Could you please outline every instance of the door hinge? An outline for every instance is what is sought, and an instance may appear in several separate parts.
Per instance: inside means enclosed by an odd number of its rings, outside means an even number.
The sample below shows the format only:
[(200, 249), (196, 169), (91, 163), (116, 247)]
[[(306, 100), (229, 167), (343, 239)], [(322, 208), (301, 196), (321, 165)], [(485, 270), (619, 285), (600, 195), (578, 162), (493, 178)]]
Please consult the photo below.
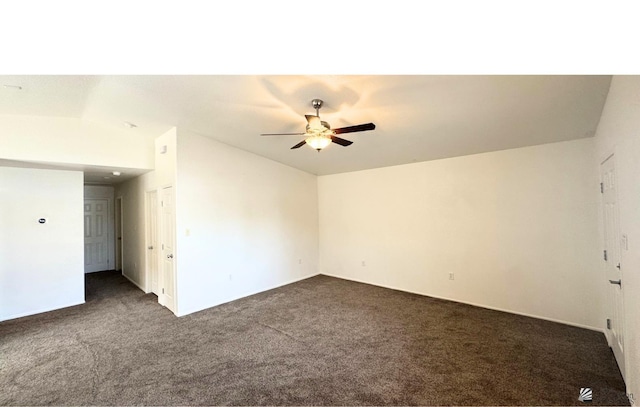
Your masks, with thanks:
[(161, 201), (161, 207), (165, 206), (164, 205), (164, 201)]
[(607, 329), (609, 329), (610, 331), (611, 327), (611, 319), (607, 319), (606, 321), (606, 325)]
[(163, 295), (165, 291), (163, 287), (162, 289), (162, 293)]
[(608, 259), (607, 254), (607, 250), (604, 250), (604, 260), (607, 261)]
[(602, 181), (600, 184), (600, 192), (603, 193), (604, 191), (604, 187)]

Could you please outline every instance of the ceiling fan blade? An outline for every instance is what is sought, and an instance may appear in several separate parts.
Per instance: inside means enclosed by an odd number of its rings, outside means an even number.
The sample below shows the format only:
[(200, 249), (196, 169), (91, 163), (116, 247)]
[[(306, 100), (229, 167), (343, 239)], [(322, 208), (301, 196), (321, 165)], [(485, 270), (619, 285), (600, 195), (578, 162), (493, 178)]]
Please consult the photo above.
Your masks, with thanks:
[(366, 123), (368, 124), (363, 124), (359, 125), (344, 127), (343, 128), (333, 129), (334, 134), (339, 134), (357, 132), (366, 131), (375, 129), (375, 124), (373, 123)]
[(299, 148), (305, 144), (306, 142), (304, 139), (303, 141), (297, 144), (292, 147), (291, 148), (291, 149), (295, 149)]
[(318, 116), (310, 115), (305, 115), (305, 117), (308, 123), (310, 128), (318, 129), (319, 128), (323, 127), (320, 119)]
[(268, 134), (259, 134), (262, 136), (272, 136), (289, 135), (295, 135), (300, 136), (306, 134), (304, 133), (270, 133)]
[(331, 136), (331, 141), (342, 146), (348, 146), (352, 144), (354, 142), (344, 139), (334, 136)]

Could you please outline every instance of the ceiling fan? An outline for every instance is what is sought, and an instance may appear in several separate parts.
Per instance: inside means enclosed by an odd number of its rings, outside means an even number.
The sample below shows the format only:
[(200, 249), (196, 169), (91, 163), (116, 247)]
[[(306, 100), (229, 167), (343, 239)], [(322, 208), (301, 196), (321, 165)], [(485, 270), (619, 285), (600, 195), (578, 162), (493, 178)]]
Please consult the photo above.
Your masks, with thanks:
[(318, 152), (333, 142), (345, 147), (350, 145), (354, 142), (335, 136), (339, 134), (366, 131), (375, 129), (375, 123), (369, 123), (335, 129), (331, 129), (327, 122), (320, 120), (319, 113), (319, 109), (323, 106), (323, 101), (319, 99), (313, 99), (311, 103), (313, 107), (316, 111), (316, 115), (305, 115), (307, 122), (306, 133), (293, 133), (261, 134), (261, 136), (268, 136), (291, 135), (305, 136), (305, 139), (290, 149), (296, 149), (306, 144), (317, 150)]

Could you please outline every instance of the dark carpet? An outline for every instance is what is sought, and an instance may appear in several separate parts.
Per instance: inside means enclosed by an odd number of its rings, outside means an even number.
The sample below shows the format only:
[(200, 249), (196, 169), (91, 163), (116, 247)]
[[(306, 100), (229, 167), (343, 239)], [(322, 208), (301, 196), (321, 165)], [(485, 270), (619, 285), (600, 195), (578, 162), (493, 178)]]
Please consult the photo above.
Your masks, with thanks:
[(177, 319), (157, 302), (157, 296), (143, 293), (115, 271), (87, 274), (87, 304), (0, 323), (0, 405), (438, 405), (582, 405), (578, 398), (580, 387), (592, 387), (594, 405), (629, 405), (618, 368), (602, 333), (569, 326), (323, 276), (319, 276)]

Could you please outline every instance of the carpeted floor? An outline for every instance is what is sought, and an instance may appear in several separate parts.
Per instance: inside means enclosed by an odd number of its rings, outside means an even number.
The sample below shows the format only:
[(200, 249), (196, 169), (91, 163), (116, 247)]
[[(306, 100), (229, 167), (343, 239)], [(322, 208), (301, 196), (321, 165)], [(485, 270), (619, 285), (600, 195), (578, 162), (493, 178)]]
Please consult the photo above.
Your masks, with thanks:
[(144, 294), (116, 272), (87, 274), (87, 304), (0, 323), (0, 405), (432, 405), (581, 405), (577, 398), (581, 387), (593, 388), (593, 405), (629, 405), (619, 371), (602, 333), (323, 276), (318, 276), (178, 319), (158, 304), (156, 296)]

